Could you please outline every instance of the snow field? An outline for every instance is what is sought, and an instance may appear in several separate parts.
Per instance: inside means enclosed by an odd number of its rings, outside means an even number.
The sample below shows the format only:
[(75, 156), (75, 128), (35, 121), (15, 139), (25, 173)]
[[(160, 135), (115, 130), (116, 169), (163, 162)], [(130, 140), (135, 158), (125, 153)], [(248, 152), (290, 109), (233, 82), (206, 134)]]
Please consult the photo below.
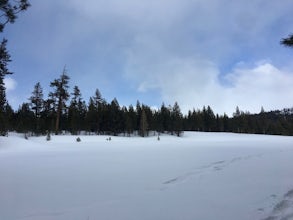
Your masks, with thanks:
[(166, 220), (186, 220), (203, 219), (207, 220), (222, 219), (229, 220), (268, 219), (293, 219), (293, 141), (293, 137), (238, 134), (185, 132), (182, 138), (164, 135), (157, 141), (156, 137), (141, 138), (137, 137), (112, 137), (112, 141), (106, 141), (107, 136), (81, 136), (81, 142), (76, 142), (76, 136), (53, 136), (51, 141), (47, 142), (45, 137), (32, 137), (25, 141), (22, 135), (12, 134), (8, 137), (0, 137), (0, 219), (7, 220), (96, 220), (100, 219), (111, 220), (151, 220), (155, 219)]

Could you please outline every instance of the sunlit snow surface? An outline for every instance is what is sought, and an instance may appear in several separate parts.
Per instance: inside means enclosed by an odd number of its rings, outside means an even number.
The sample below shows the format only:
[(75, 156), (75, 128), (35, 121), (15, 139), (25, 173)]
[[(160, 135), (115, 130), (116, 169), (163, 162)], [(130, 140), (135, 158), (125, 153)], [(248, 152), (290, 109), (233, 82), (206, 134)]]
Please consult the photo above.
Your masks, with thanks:
[(31, 137), (26, 141), (22, 135), (12, 134), (8, 137), (0, 137), (0, 220), (7, 220), (193, 220), (237, 220), (265, 219), (270, 220), (286, 220), (293, 219), (293, 137), (218, 133), (199, 133), (185, 132), (183, 137), (179, 138), (165, 135), (158, 141), (156, 137), (141, 138), (137, 137), (112, 137), (112, 141), (107, 141), (105, 136), (81, 136), (81, 142), (76, 142), (76, 136), (52, 136), (52, 140), (47, 142), (45, 137)]

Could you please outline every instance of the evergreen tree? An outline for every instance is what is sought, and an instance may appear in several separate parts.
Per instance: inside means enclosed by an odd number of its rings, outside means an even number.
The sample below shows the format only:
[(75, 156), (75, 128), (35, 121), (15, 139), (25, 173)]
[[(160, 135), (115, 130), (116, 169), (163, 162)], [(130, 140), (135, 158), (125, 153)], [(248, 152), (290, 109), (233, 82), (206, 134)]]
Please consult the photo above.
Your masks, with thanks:
[(79, 134), (82, 128), (83, 120), (84, 122), (86, 109), (84, 102), (82, 100), (80, 91), (78, 87), (79, 86), (75, 86), (73, 90), (74, 90), (72, 94), (72, 99), (69, 107), (68, 116), (70, 130), (72, 134)]
[(135, 129), (138, 133), (140, 129), (140, 122), (142, 111), (141, 105), (139, 101), (137, 99), (136, 108), (136, 119), (137, 117), (136, 124), (137, 122)]
[(231, 130), (229, 126), (229, 118), (226, 113), (224, 113), (223, 120), (223, 130), (221, 131), (226, 132), (231, 132)]
[(140, 122), (140, 136), (144, 137), (147, 136), (148, 124), (147, 118), (144, 108), (142, 108)]
[(96, 107), (97, 109), (98, 107), (98, 106), (104, 102), (104, 99), (103, 99), (101, 94), (99, 90), (100, 89), (96, 89), (95, 94), (94, 98), (93, 96), (94, 103)]
[(282, 39), (280, 43), (285, 46), (289, 47), (293, 47), (293, 34), (291, 34), (287, 37)]
[(160, 120), (162, 124), (163, 130), (164, 133), (166, 131), (169, 132), (172, 130), (171, 127), (171, 115), (170, 108), (165, 107), (165, 105), (163, 102), (162, 105), (160, 109)]
[[(4, 77), (8, 74), (12, 74), (13, 73), (8, 70), (8, 63), (11, 61), (10, 56), (6, 48), (7, 44), (7, 40), (3, 39), (0, 45), (0, 135), (6, 135), (8, 126), (7, 115), (5, 115), (5, 108), (8, 104), (6, 98), (4, 81)], [(27, 9), (30, 5), (28, 1), (26, 0), (14, 1), (4, 0), (0, 0), (0, 32), (3, 32), (5, 25), (9, 23), (14, 23), (18, 13)]]
[(36, 117), (39, 118), (42, 110), (44, 101), (43, 98), (43, 90), (39, 82), (34, 86), (34, 89), (32, 93), (32, 95), (29, 99), (31, 102), (32, 109), (34, 112)]
[(216, 123), (215, 116), (210, 106), (209, 105), (206, 109), (204, 105), (203, 112), (204, 127), (204, 131), (214, 131), (216, 126)]
[(67, 75), (66, 69), (64, 68), (63, 72), (59, 79), (55, 79), (50, 85), (51, 87), (55, 88), (55, 91), (51, 93), (51, 96), (55, 98), (57, 103), (56, 104), (56, 115), (55, 130), (55, 134), (57, 135), (59, 131), (60, 121), (62, 114), (63, 110), (66, 109), (66, 101), (68, 100), (69, 96), (68, 90), (69, 86), (68, 85), (70, 77)]
[(56, 113), (56, 97), (52, 94), (54, 93), (49, 93), (49, 96), (47, 100), (44, 100), (43, 109), (43, 110), (41, 113), (41, 119), (40, 121), (42, 122), (41, 126), (41, 130), (43, 131), (50, 132), (54, 130), (55, 129)]
[(172, 117), (173, 125), (173, 129), (172, 129), (178, 137), (181, 135), (182, 131), (182, 124), (183, 116), (181, 112), (180, 108), (177, 102), (175, 102), (175, 103), (172, 110)]
[(130, 105), (127, 111), (127, 108), (124, 108), (124, 112), (125, 118), (124, 116), (125, 124), (125, 129), (127, 133), (128, 136), (130, 136), (133, 132), (136, 125), (136, 115), (134, 109), (132, 105)]
[(34, 130), (34, 112), (32, 112), (29, 106), (29, 103), (23, 103), (20, 107), (16, 113), (17, 122), (16, 125), (16, 131), (26, 133)]
[(5, 107), (7, 104), (6, 95), (5, 90), (4, 77), (9, 74), (11, 74), (13, 73), (8, 70), (8, 64), (11, 60), (10, 61), (10, 56), (6, 48), (7, 40), (4, 39), (0, 45), (0, 135), (6, 135), (7, 131), (8, 124), (7, 117), (5, 114)]
[(0, 10), (2, 14), (0, 14), (0, 32), (3, 32), (5, 25), (9, 23), (14, 23), (17, 17), (17, 14), (21, 12), (26, 10), (30, 5), (30, 3), (26, 0), (16, 0), (12, 1), (6, 0), (0, 0)]
[(157, 130), (158, 134), (159, 134), (163, 132), (163, 124), (161, 120), (161, 112), (159, 111), (157, 111), (155, 112), (153, 118), (154, 116), (155, 130), (156, 132)]
[(96, 118), (97, 114), (97, 110), (94, 103), (92, 96), (89, 101), (88, 107), (88, 111), (86, 113), (86, 130), (92, 132), (97, 132), (97, 122)]
[(96, 88), (95, 95), (93, 98), (94, 102), (95, 112), (94, 122), (96, 125), (96, 130), (99, 134), (101, 132), (101, 128), (103, 127), (102, 123), (103, 119), (103, 114), (105, 114), (105, 110), (106, 102), (104, 98), (102, 98), (102, 96), (98, 88), (97, 90)]
[(108, 121), (110, 122), (109, 127), (110, 128), (109, 130), (112, 134), (116, 135), (121, 132), (123, 127), (122, 116), (119, 104), (116, 98), (114, 98), (111, 103), (109, 107), (110, 114), (109, 117), (110, 120)]
[(28, 99), (31, 101), (30, 105), (31, 105), (33, 112), (34, 110), (35, 122), (36, 126), (34, 132), (38, 134), (41, 132), (40, 127), (40, 121), (41, 113), (43, 109), (44, 102), (43, 97), (43, 90), (39, 82), (34, 86), (34, 89), (32, 93), (32, 96)]

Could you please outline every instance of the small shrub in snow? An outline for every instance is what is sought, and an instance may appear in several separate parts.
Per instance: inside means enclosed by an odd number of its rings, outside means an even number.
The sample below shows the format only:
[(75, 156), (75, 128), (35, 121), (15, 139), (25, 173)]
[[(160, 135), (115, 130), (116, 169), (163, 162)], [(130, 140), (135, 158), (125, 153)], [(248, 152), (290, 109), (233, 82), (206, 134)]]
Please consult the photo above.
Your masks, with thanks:
[(159, 137), (158, 135), (157, 140), (160, 141), (160, 136)]
[(76, 141), (78, 142), (82, 142), (81, 141), (80, 137), (77, 137)]
[(51, 139), (50, 131), (49, 133), (48, 131), (46, 138), (47, 141), (50, 141)]

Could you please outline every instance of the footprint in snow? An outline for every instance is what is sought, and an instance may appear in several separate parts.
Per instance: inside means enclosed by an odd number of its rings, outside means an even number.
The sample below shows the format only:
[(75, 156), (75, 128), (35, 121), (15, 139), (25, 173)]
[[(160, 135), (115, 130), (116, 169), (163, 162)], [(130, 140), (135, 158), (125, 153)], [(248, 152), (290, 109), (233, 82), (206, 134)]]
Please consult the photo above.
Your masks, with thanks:
[[(162, 184), (167, 185), (173, 185), (178, 184), (184, 182), (188, 179), (195, 176), (201, 176), (209, 172), (215, 172), (223, 170), (226, 167), (233, 163), (238, 162), (242, 160), (246, 160), (262, 156), (262, 154), (259, 154), (255, 155), (249, 155), (242, 157), (235, 157), (228, 161), (222, 160), (210, 163), (210, 164), (203, 166), (197, 168), (192, 171), (176, 177), (170, 179), (163, 182)], [(166, 189), (165, 186), (164, 189)], [(293, 196), (293, 191), (292, 194)]]
[[(293, 220), (293, 188), (286, 193), (284, 195), (282, 198), (283, 199), (276, 204), (275, 204), (269, 216), (261, 220)], [(275, 197), (273, 198), (276, 198), (276, 194)]]

